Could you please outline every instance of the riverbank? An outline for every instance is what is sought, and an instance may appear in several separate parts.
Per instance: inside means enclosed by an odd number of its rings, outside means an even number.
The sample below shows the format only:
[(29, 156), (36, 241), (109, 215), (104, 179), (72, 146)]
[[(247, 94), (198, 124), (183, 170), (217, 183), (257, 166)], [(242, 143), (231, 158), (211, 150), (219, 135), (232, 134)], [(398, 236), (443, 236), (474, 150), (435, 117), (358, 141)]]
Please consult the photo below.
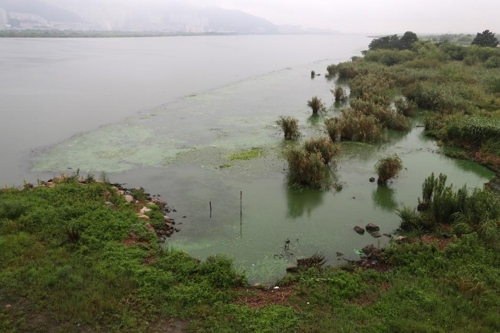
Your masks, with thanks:
[[(245, 274), (235, 271), (229, 259), (217, 255), (201, 262), (182, 252), (159, 248), (158, 237), (150, 227), (164, 224), (168, 204), (142, 201), (148, 197), (140, 188), (127, 189), (105, 182), (77, 180), (73, 177), (62, 177), (37, 187), (26, 184), (23, 189), (7, 189), (0, 191), (0, 331), (5, 332), (164, 332), (170, 330), (208, 332), (347, 332), (442, 332), (499, 331), (498, 313), (500, 298), (496, 292), (500, 278), (498, 241), (491, 243), (476, 233), (437, 242), (425, 235), (410, 241), (393, 242), (383, 251), (372, 249), (367, 260), (378, 262), (372, 270), (351, 262), (337, 268), (310, 267), (288, 275), (275, 285), (250, 287), (245, 283)], [(145, 218), (140, 212), (145, 207), (152, 210), (144, 212)]]

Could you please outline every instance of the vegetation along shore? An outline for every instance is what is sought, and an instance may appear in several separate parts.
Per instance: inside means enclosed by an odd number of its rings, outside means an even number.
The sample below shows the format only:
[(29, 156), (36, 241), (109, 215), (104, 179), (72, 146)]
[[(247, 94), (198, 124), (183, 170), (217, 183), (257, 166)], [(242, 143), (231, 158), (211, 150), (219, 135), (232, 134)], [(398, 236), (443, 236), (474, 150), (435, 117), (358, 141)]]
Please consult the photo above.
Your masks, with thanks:
[[(368, 246), (359, 251), (360, 259), (335, 267), (326, 266), (322, 253), (299, 259), (275, 285), (249, 285), (243, 272), (235, 271), (230, 258), (220, 255), (201, 262), (180, 251), (162, 246), (162, 241), (182, 230), (170, 216), (171, 208), (157, 195), (151, 196), (140, 187), (128, 188), (109, 182), (104, 174), (99, 181), (90, 175), (84, 178), (77, 174), (15, 189), (4, 188), (0, 193), (0, 332), (416, 332), (500, 332), (500, 200), (497, 180), (482, 188), (455, 188), (444, 174), (432, 174), (423, 182), (421, 195), (411, 207), (403, 207), (396, 212), (401, 219), (400, 228), (387, 247)], [(316, 97), (304, 102), (324, 124), (322, 136), (305, 140), (284, 151), (290, 186), (311, 187), (318, 190), (341, 189), (335, 178), (335, 161), (345, 140), (376, 143), (387, 141), (387, 131), (409, 131), (411, 117), (422, 117), (426, 133), (439, 141), (447, 155), (476, 161), (500, 173), (500, 51), (488, 30), (478, 35), (471, 46), (421, 41), (412, 32), (375, 39), (363, 56), (326, 68), (335, 100), (345, 106), (338, 117), (325, 118), (323, 102)], [(404, 166), (396, 154), (381, 159), (374, 168), (378, 175), (378, 186), (387, 186)], [(297, 118), (288, 115), (276, 120), (287, 141), (301, 140)], [(367, 225), (367, 231), (377, 233), (377, 226)]]

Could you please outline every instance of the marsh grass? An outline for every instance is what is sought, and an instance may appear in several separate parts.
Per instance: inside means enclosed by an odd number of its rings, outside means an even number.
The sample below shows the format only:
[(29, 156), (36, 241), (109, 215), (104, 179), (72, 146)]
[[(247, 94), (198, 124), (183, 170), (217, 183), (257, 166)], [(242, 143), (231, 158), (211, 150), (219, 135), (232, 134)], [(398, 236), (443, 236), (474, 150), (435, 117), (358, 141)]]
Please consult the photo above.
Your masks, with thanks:
[(402, 162), (398, 155), (394, 154), (395, 155), (388, 156), (380, 159), (375, 166), (375, 170), (378, 176), (378, 180), (377, 181), (379, 185), (386, 185), (388, 181), (396, 176), (401, 171), (403, 167)]
[[(233, 269), (230, 260), (224, 257), (212, 257), (201, 264), (183, 253), (175, 251), (161, 251), (157, 244), (157, 239), (135, 215), (135, 206), (127, 204), (121, 195), (115, 198), (116, 206), (112, 209), (104, 205), (106, 193), (115, 193), (111, 185), (103, 183), (93, 183), (82, 185), (71, 182), (60, 182), (54, 188), (38, 187), (28, 191), (0, 191), (0, 282), (0, 305), (0, 331), (4, 332), (45, 330), (54, 329), (69, 332), (79, 325), (85, 329), (113, 332), (137, 332), (148, 328), (146, 321), (154, 322), (160, 316), (175, 316), (196, 315), (200, 306), (230, 301), (231, 295), (225, 290), (244, 284), (244, 277)], [(133, 234), (138, 244), (125, 245), (124, 241)], [(4, 304), (8, 299), (14, 311), (6, 311)], [(40, 320), (30, 320), (34, 316)]]
[(405, 98), (403, 97), (399, 97), (394, 100), (394, 105), (397, 111), (402, 114), (406, 117), (410, 117), (415, 115), (416, 110), (418, 109), (418, 105), (413, 101), (409, 101)]
[(341, 112), (340, 118), (335, 118), (325, 119), (324, 123), (325, 123), (326, 130), (332, 141), (349, 140), (363, 142), (380, 142), (385, 140), (386, 138), (382, 125), (373, 115), (366, 115), (361, 112), (349, 109)]
[(286, 157), (288, 164), (288, 180), (291, 185), (316, 189), (325, 189), (331, 187), (332, 171), (329, 166), (325, 162), (320, 151), (311, 152), (307, 152), (304, 148), (300, 147), (301, 148), (293, 148), (286, 152)]
[(306, 152), (310, 154), (314, 154), (319, 153), (322, 159), (325, 164), (330, 164), (333, 158), (339, 154), (341, 149), (339, 145), (335, 145), (330, 138), (326, 137), (321, 137), (319, 138), (312, 138), (308, 140), (304, 143), (304, 148)]
[(345, 89), (339, 86), (338, 86), (333, 90), (331, 90), (331, 91), (334, 96), (336, 102), (343, 102), (347, 101), (348, 97), (346, 92)]
[(291, 140), (299, 138), (301, 134), (300, 133), (298, 125), (298, 119), (288, 116), (281, 116), (276, 122), (277, 125), (280, 126), (284, 134), (285, 140)]
[(262, 148), (257, 147), (253, 147), (253, 148), (236, 153), (234, 153), (228, 156), (227, 159), (231, 161), (238, 160), (248, 160), (258, 158), (262, 156), (263, 156), (263, 152)]
[(317, 115), (319, 111), (324, 111), (325, 109), (325, 107), (321, 99), (316, 96), (313, 96), (311, 100), (307, 102), (307, 106), (311, 108), (313, 115)]

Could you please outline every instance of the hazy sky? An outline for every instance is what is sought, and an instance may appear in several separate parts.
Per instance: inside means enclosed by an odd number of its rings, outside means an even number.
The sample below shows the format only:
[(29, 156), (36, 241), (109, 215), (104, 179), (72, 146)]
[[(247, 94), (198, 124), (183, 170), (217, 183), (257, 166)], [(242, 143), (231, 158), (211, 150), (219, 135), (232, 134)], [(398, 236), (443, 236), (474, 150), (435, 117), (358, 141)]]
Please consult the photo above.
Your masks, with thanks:
[[(375, 33), (400, 33), (410, 30), (416, 32), (426, 32), (451, 33), (466, 32), (475, 33), (488, 29), (500, 34), (500, 0), (193, 0), (63, 0), (67, 3), (90, 3), (145, 6), (172, 2), (187, 3), (198, 6), (208, 6), (213, 5), (228, 9), (238, 9), (267, 19), (275, 24), (288, 24), (316, 28), (326, 28), (346, 32)], [(57, 2), (62, 0), (45, 0), (49, 2)]]
[(379, 33), (402, 32), (409, 30), (417, 32), (477, 32), (487, 29), (500, 33), (500, 0), (346, 0), (342, 1), (336, 0), (189, 0), (192, 4), (205, 5), (209, 3), (226, 8), (239, 9), (255, 15), (261, 16), (277, 24), (296, 24), (311, 27), (328, 28), (345, 32), (374, 32)]

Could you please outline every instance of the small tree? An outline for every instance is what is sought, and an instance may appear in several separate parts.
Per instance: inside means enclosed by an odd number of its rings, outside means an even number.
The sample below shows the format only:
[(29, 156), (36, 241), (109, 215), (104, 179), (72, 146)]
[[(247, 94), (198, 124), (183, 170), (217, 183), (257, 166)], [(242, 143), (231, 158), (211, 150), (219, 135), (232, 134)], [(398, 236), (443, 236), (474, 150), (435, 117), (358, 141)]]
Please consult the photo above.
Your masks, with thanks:
[(401, 50), (411, 50), (413, 45), (413, 43), (417, 42), (419, 40), (416, 34), (410, 31), (408, 31), (404, 33), (404, 34), (401, 38), (398, 43), (398, 48)]
[(325, 110), (325, 107), (321, 100), (316, 96), (314, 96), (311, 100), (307, 102), (308, 108), (309, 106), (312, 110), (314, 116), (315, 115), (319, 112), (317, 111), (321, 111)]
[(276, 124), (280, 126), (284, 133), (284, 136), (286, 140), (292, 140), (297, 138), (300, 137), (300, 132), (298, 128), (298, 119), (288, 116), (281, 116), (276, 122)]
[(402, 162), (398, 155), (394, 154), (394, 155), (383, 158), (378, 161), (375, 167), (376, 172), (378, 176), (378, 181), (377, 181), (379, 185), (385, 185), (388, 180), (396, 176), (402, 169)]
[(399, 41), (399, 37), (396, 35), (391, 35), (372, 40), (370, 44), (369, 45), (369, 50), (384, 49), (394, 49), (398, 48)]
[(472, 45), (476, 45), (486, 47), (497, 47), (499, 43), (498, 39), (495, 37), (495, 33), (488, 31), (490, 30), (486, 30), (481, 33), (478, 33), (472, 42)]

